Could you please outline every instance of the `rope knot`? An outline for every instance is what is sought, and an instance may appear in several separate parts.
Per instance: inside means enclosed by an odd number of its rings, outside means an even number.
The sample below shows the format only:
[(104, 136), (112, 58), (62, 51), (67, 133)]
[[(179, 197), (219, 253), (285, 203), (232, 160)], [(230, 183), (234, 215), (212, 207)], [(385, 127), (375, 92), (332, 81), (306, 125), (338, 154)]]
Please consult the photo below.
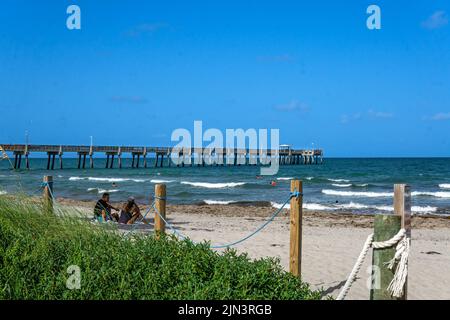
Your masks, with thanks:
[(343, 288), (337, 298), (337, 300), (343, 300), (347, 294), (351, 286), (355, 280), (369, 249), (371, 248), (376, 249), (382, 249), (389, 248), (396, 246), (395, 250), (396, 250), (394, 258), (389, 261), (384, 263), (388, 269), (394, 272), (394, 276), (387, 289), (391, 296), (399, 298), (398, 297), (402, 297), (408, 271), (408, 259), (410, 247), (410, 240), (407, 236), (405, 229), (401, 229), (394, 237), (385, 241), (374, 242), (373, 239), (374, 235), (370, 234), (367, 239), (359, 256)]
[(304, 195), (296, 190), (294, 190), (294, 191), (290, 193), (290, 198), (294, 198), (294, 197), (296, 198), (300, 196), (302, 196)]

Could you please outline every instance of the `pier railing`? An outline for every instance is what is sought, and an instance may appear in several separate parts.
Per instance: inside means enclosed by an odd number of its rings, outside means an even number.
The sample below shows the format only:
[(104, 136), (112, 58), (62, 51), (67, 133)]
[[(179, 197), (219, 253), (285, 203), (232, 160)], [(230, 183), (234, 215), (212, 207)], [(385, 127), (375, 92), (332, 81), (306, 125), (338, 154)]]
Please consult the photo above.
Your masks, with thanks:
[(132, 158), (132, 168), (138, 168), (142, 156), (144, 168), (147, 168), (147, 155), (155, 157), (154, 167), (160, 167), (164, 166), (164, 156), (167, 160), (166, 165), (171, 166), (172, 162), (177, 166), (191, 166), (196, 165), (200, 166), (211, 165), (247, 165), (266, 164), (272, 160), (278, 161), (279, 165), (321, 164), (323, 161), (323, 149), (253, 149), (231, 148), (186, 148), (131, 146), (103, 146), (67, 145), (3, 144), (2, 147), (5, 152), (11, 152), (14, 157), (14, 169), (20, 169), (24, 157), (26, 169), (30, 167), (29, 154), (33, 152), (48, 153), (47, 169), (55, 169), (55, 157), (59, 156), (59, 168), (63, 170), (63, 154), (70, 153), (76, 153), (78, 156), (78, 168), (86, 168), (86, 157), (89, 156), (89, 167), (94, 169), (94, 153), (104, 153), (107, 159), (105, 168), (114, 168), (114, 158), (118, 157), (118, 167), (122, 169), (122, 158), (123, 154), (130, 154)]

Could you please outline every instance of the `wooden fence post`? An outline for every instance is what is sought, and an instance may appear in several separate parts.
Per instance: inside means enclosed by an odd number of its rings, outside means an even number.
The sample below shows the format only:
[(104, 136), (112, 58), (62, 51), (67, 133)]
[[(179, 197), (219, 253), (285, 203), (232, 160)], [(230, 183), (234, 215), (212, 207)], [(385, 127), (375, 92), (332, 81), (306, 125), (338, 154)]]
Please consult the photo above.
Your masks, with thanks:
[(410, 186), (405, 184), (394, 184), (394, 214), (401, 216), (401, 227), (405, 229), (406, 233), (409, 238), (411, 237), (411, 193)]
[(166, 185), (164, 184), (156, 184), (155, 187), (155, 205), (156, 209), (159, 213), (159, 214), (155, 212), (155, 228), (156, 236), (158, 239), (161, 233), (162, 235), (165, 231), (165, 224), (164, 220), (159, 216), (161, 215), (165, 220), (166, 218)]
[(290, 267), (290, 272), (295, 276), (301, 277), (301, 271), (302, 227), (302, 218), (303, 214), (302, 209), (302, 202), (303, 198), (302, 193), (303, 192), (302, 185), (302, 181), (298, 180), (291, 180), (291, 193), (296, 191), (301, 194), (297, 197), (292, 197), (290, 201)]
[[(394, 184), (394, 214), (400, 216), (401, 220), (401, 228), (406, 229), (406, 235), (410, 241), (411, 237), (411, 190), (409, 185), (403, 184)], [(407, 300), (407, 279), (406, 279), (403, 292), (405, 292), (401, 300)]]
[(46, 212), (51, 213), (53, 213), (53, 197), (52, 199), (53, 191), (53, 177), (51, 176), (44, 176), (43, 179), (44, 187), (43, 192), (44, 204)]
[[(372, 287), (370, 291), (370, 300), (394, 300), (397, 299), (391, 296), (387, 289), (394, 276), (394, 272), (388, 269), (385, 263), (389, 261), (394, 257), (396, 250), (396, 246), (383, 249), (373, 249), (372, 268), (373, 268), (372, 273)], [(375, 242), (388, 240), (395, 236), (401, 228), (401, 220), (400, 216), (394, 215), (386, 215), (376, 214), (374, 220), (374, 237), (373, 241)]]

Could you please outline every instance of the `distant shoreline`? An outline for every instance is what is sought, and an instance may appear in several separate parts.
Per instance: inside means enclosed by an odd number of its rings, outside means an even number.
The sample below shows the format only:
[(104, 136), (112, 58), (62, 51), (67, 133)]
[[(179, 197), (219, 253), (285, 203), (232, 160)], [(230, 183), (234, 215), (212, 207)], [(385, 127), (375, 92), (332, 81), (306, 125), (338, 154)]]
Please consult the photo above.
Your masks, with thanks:
[[(272, 215), (276, 209), (269, 206), (261, 206), (226, 204), (174, 204), (167, 204), (167, 215), (183, 214), (227, 217), (260, 218), (268, 217)], [(373, 218), (375, 214), (356, 214), (348, 211), (334, 212), (304, 209), (304, 222), (308, 225), (312, 226), (341, 227), (373, 228)], [(412, 228), (428, 229), (443, 228), (450, 228), (450, 216), (445, 216), (433, 214), (412, 215)], [(93, 209), (95, 205), (95, 201), (88, 201), (76, 200), (65, 198), (56, 198), (59, 204), (66, 206), (82, 208), (89, 214), (89, 210)], [(279, 216), (282, 219), (288, 221), (289, 211), (285, 209)], [(140, 205), (141, 210), (147, 210), (149, 205)], [(113, 202), (112, 204), (120, 207), (121, 202)]]

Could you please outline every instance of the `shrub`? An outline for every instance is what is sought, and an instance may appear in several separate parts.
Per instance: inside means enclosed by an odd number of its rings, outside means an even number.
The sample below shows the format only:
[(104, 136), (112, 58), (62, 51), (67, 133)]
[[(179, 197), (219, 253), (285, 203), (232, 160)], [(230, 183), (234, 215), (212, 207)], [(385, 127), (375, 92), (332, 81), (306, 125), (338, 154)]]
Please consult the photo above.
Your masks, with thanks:
[[(54, 215), (45, 211), (43, 204), (33, 203), (24, 198), (10, 198), (0, 197), (0, 299), (320, 299), (320, 292), (311, 290), (307, 284), (283, 270), (277, 260), (270, 258), (252, 260), (245, 254), (238, 254), (233, 249), (220, 254), (211, 250), (207, 243), (195, 244), (188, 240), (180, 241), (169, 236), (163, 236), (158, 240), (154, 236), (134, 235), (126, 239), (113, 227), (100, 227), (69, 215)], [(81, 270), (81, 289), (70, 290), (65, 287), (68, 276), (67, 269), (70, 265), (78, 265)]]

